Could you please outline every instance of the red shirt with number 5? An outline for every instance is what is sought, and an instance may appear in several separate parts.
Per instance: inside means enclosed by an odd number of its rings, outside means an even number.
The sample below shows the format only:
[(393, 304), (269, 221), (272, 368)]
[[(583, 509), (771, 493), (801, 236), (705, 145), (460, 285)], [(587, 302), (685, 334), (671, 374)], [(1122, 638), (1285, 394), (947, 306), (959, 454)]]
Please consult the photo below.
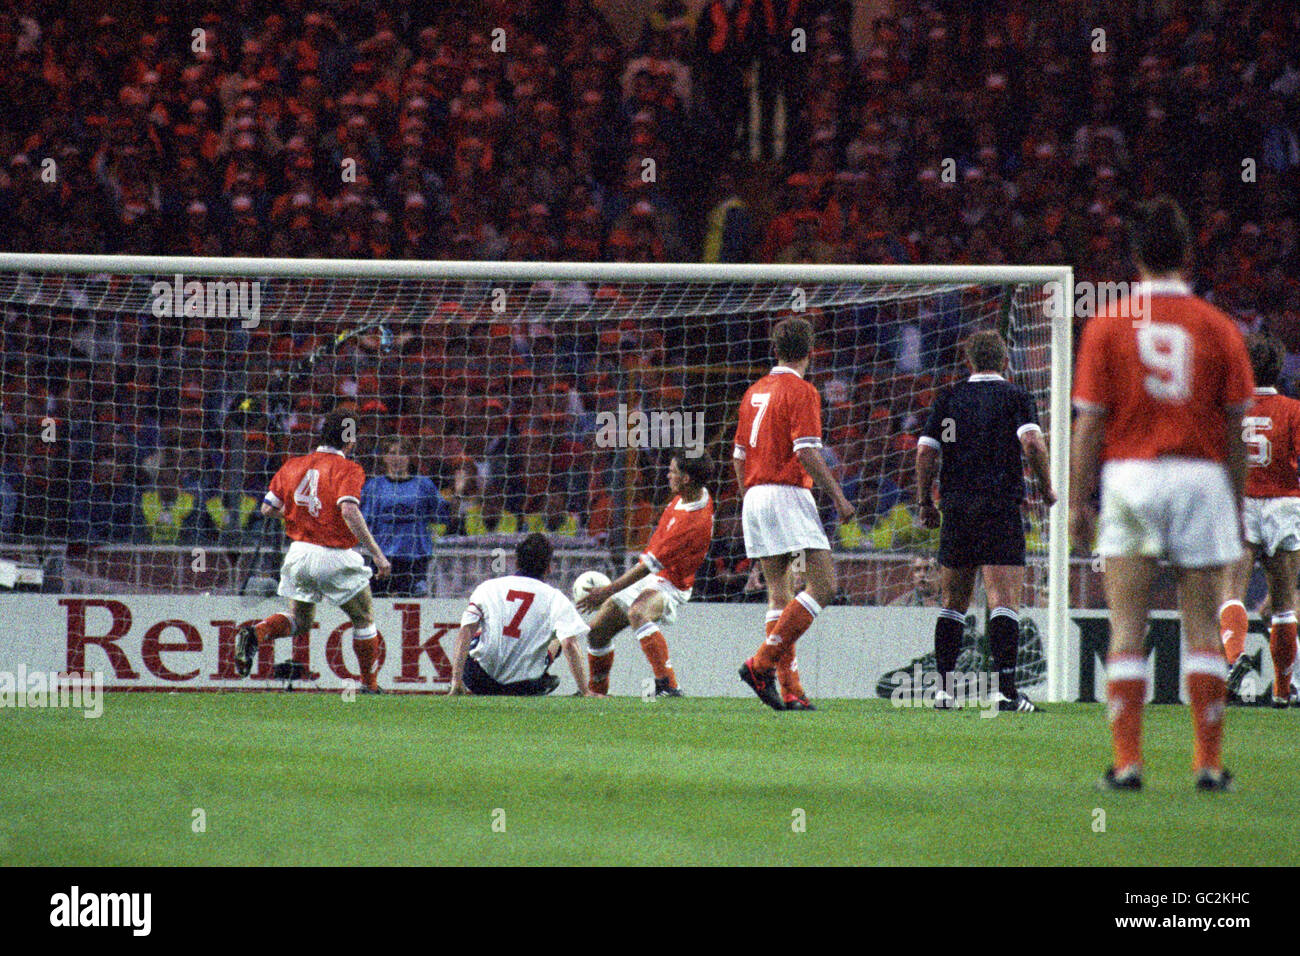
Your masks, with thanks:
[(1193, 295), (1184, 283), (1164, 282), (1137, 286), (1135, 301), (1123, 301), (1111, 312), (1100, 313), (1086, 324), (1080, 343), (1073, 398), (1076, 408), (1106, 413), (1104, 461), (1179, 457), (1220, 462), (1226, 459), (1225, 434), (1227, 413), (1241, 414), (1253, 398), (1253, 375), (1242, 336), (1228, 315)]
[(358, 504), (365, 479), (364, 469), (337, 450), (322, 446), (309, 455), (291, 458), (283, 464), (272, 479), (265, 501), (284, 511), (286, 532), (291, 539), (333, 548), (352, 548), (359, 542), (343, 520), (340, 505), (347, 500)]
[(1243, 420), (1243, 436), (1247, 449), (1248, 468), (1245, 491), (1247, 497), (1257, 498), (1300, 497), (1300, 477), (1297, 473), (1297, 458), (1300, 453), (1300, 401), (1279, 394), (1275, 388), (1258, 388), (1254, 402)]

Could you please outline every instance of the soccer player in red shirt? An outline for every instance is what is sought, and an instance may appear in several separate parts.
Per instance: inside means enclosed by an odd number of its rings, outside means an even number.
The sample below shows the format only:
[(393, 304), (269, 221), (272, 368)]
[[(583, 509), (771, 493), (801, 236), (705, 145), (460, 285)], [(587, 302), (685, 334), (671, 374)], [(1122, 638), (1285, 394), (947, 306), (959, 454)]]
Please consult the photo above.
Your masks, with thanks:
[[(734, 442), (733, 466), (737, 483), (743, 490), (742, 520), (747, 556), (760, 559), (769, 597), (765, 640), (756, 653), (740, 667), (740, 677), (764, 703), (776, 710), (813, 710), (799, 679), (794, 644), (836, 594), (836, 579), (829, 544), (810, 490), (814, 482), (831, 496), (841, 521), (853, 516), (853, 509), (822, 457), (821, 400), (818, 390), (804, 378), (811, 360), (815, 334), (806, 319), (789, 318), (777, 323), (772, 336), (777, 365), (747, 390), (742, 399)], [(791, 599), (788, 575), (793, 568), (802, 571), (807, 586)]]
[(712, 458), (702, 450), (695, 458), (682, 450), (671, 455), (668, 472), (669, 487), (675, 496), (665, 509), (644, 553), (635, 565), (605, 587), (592, 589), (577, 606), (583, 612), (599, 609), (587, 634), (591, 691), (608, 694), (609, 675), (613, 660), (612, 638), (624, 628), (631, 626), (653, 671), (656, 696), (682, 697), (660, 625), (674, 622), (677, 610), (690, 599), (694, 579), (712, 543), (714, 505), (707, 488), (713, 472)]
[(352, 413), (335, 409), (326, 416), (320, 434), (321, 444), (313, 453), (288, 459), (275, 474), (260, 509), (265, 517), (280, 516), (292, 541), (283, 560), (278, 594), (292, 600), (292, 614), (277, 613), (253, 625), (243, 625), (237, 632), (235, 662), (237, 674), (248, 675), (260, 641), (311, 631), (316, 603), (326, 597), (348, 615), (353, 625), (353, 646), (358, 658), (363, 691), (379, 692), (374, 666), (377, 638), (369, 580), (372, 572), (353, 548), (360, 541), (375, 560), (375, 577), (383, 578), (392, 567), (373, 537), (358, 506), (366, 475), (360, 465), (347, 457), (355, 447), (356, 423)]
[(1133, 236), (1133, 253), (1142, 281), (1128, 299), (1088, 322), (1081, 339), (1073, 400), (1078, 413), (1073, 441), (1070, 528), (1076, 547), (1090, 548), (1097, 516), (1090, 505), (1100, 474), (1101, 509), (1096, 548), (1103, 561), (1112, 629), (1106, 679), (1115, 760), (1101, 781), (1103, 789), (1141, 789), (1141, 722), (1148, 681), (1144, 642), (1154, 580), (1162, 558), (1178, 571), (1178, 599), (1188, 653), (1183, 665), (1193, 717), (1195, 786), (1208, 792), (1229, 789), (1232, 777), (1220, 760), (1227, 670), (1219, 643), (1217, 604), (1224, 590), (1227, 568), (1241, 559), (1239, 520), (1246, 472), (1246, 448), (1242, 438), (1242, 416), (1253, 396), (1253, 376), (1241, 334), (1228, 316), (1192, 294), (1183, 275), (1191, 260), (1191, 236), (1183, 213), (1171, 199), (1159, 199), (1140, 208)]
[(1296, 581), (1300, 570), (1300, 482), (1296, 461), (1300, 448), (1300, 402), (1278, 393), (1277, 386), (1281, 376), (1284, 346), (1273, 336), (1257, 335), (1248, 339), (1247, 348), (1256, 384), (1253, 401), (1243, 421), (1243, 439), (1246, 445), (1248, 466), (1243, 511), (1244, 537), (1249, 549), (1230, 574), (1229, 600), (1220, 608), (1220, 625), (1226, 661), (1231, 668), (1228, 679), (1229, 700), (1240, 701), (1240, 685), (1250, 666), (1243, 651), (1248, 622), (1243, 601), (1256, 560), (1262, 564), (1267, 578), (1271, 623), (1269, 645), (1274, 671), (1272, 706), (1283, 709), (1291, 704), (1293, 671), (1297, 647)]

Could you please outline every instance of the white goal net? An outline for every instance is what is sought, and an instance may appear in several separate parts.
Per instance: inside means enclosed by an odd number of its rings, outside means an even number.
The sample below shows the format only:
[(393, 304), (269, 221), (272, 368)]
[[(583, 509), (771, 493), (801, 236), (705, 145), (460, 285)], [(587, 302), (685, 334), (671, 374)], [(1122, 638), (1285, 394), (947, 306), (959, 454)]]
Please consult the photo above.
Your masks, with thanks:
[[(531, 530), (547, 531), (557, 545), (557, 584), (586, 566), (620, 567), (645, 541), (669, 495), (664, 471), (673, 449), (708, 450), (716, 464), (717, 534), (696, 589), (708, 601), (759, 599), (759, 582), (744, 556), (729, 457), (739, 396), (771, 363), (769, 336), (774, 322), (797, 313), (811, 321), (818, 337), (809, 378), (821, 391), (826, 456), (859, 513), (842, 524), (822, 502), (847, 604), (907, 602), (916, 559), (934, 555), (938, 535), (920, 527), (914, 497), (915, 442), (936, 392), (964, 375), (959, 345), (974, 330), (999, 328), (1011, 345), (1011, 377), (1031, 391), (1055, 447), (1068, 433), (1060, 393), (1068, 377), (1069, 315), (1050, 316), (1048, 282), (1070, 283), (1068, 269), (1019, 267), (734, 267), (167, 259), (1, 256), (3, 445), (0, 557), (42, 565), (55, 586), (70, 590), (235, 591), (272, 573), (282, 545), (277, 533), (263, 535), (256, 506), (280, 461), (314, 448), (319, 417), (339, 405), (357, 411), (359, 459), (369, 476), (416, 476), (434, 491), (419, 501), (372, 501), (384, 532), (415, 523), (420, 529), (402, 547), (425, 560), (402, 586), (442, 597), (466, 594), (494, 552)], [(1024, 513), (1030, 564), (1027, 603), (1047, 607), (1052, 529), (1032, 479)], [(1063, 448), (1052, 448), (1063, 488)]]

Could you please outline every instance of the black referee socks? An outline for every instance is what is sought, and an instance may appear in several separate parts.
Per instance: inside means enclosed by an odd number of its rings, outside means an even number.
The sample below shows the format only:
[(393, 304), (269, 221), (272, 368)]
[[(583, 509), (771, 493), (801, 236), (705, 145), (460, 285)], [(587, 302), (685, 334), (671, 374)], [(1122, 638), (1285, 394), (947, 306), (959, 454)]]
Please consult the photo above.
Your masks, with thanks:
[(1019, 614), (1014, 610), (1004, 606), (992, 609), (988, 626), (988, 637), (994, 664), (997, 670), (999, 683), (998, 690), (1006, 699), (1014, 699), (1017, 693), (1016, 680), (1016, 665), (1019, 642)]
[(938, 673), (944, 678), (944, 689), (949, 690), (947, 676), (955, 670), (965, 626), (964, 616), (958, 612), (942, 609), (939, 614), (935, 627), (935, 650)]

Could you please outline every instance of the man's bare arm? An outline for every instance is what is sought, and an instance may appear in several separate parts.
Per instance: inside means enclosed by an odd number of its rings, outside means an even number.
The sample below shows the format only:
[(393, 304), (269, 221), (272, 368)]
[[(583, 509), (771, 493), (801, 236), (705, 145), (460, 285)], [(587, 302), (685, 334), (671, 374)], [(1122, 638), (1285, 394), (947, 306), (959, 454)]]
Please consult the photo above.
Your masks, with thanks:
[(916, 498), (919, 509), (922, 526), (931, 529), (939, 527), (941, 519), (933, 497), (932, 492), (940, 451), (927, 443), (920, 443), (917, 448), (916, 471)]
[(577, 605), (578, 610), (585, 613), (596, 609), (610, 597), (640, 580), (650, 573), (650, 569), (641, 561), (637, 561), (634, 565), (607, 586), (592, 589)]
[(832, 497), (841, 520), (847, 520), (853, 516), (854, 508), (844, 495), (838, 482), (827, 466), (820, 449), (804, 447), (796, 450), (797, 457), (816, 485)]
[(585, 696), (593, 696), (590, 690), (582, 660), (579, 644), (576, 638), (570, 636), (560, 640), (562, 650), (569, 665), (580, 695)]
[(1078, 550), (1088, 550), (1092, 545), (1095, 517), (1091, 507), (1091, 499), (1097, 488), (1105, 430), (1105, 413), (1100, 411), (1080, 410), (1075, 420), (1071, 454), (1070, 507), (1070, 527), (1071, 539)]
[(478, 624), (465, 624), (458, 629), (451, 662), (452, 666), (451, 685), (449, 693), (453, 695), (468, 693), (463, 683), (464, 670), (470, 645), (474, 634), (478, 627)]
[(1049, 506), (1056, 503), (1056, 494), (1052, 484), (1048, 451), (1044, 435), (1040, 429), (1034, 428), (1024, 433), (1020, 440), (1022, 447), (1037, 481), (1043, 497)]
[(343, 520), (347, 526), (371, 555), (374, 560), (376, 568), (376, 577), (382, 578), (388, 574), (391, 569), (391, 565), (375, 540), (357, 504), (352, 501), (345, 501), (340, 504), (340, 509)]
[(931, 494), (933, 486), (939, 454), (936, 449), (927, 444), (919, 444), (917, 448), (916, 475), (917, 504), (924, 505), (933, 501)]

